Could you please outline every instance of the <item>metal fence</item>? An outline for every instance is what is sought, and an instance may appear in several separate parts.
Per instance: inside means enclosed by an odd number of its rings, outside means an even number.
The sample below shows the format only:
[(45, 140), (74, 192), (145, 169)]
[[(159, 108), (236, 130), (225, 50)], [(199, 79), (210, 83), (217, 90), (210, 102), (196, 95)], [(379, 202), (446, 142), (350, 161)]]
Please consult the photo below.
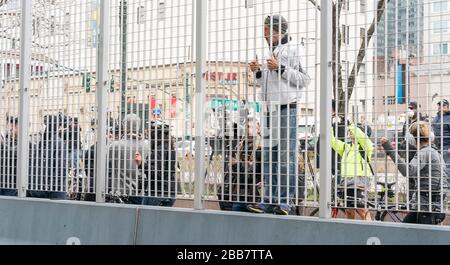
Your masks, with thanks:
[[(322, 1), (304, 0), (156, 1), (134, 0), (90, 1), (44, 0), (22, 1), (1, 1), (0, 11), (1, 91), (0, 117), (6, 117), (2, 122), (0, 180), (1, 195), (172, 206), (176, 199), (195, 200), (195, 208), (202, 209), (205, 201), (217, 202), (222, 210), (299, 214), (299, 208), (321, 209), (320, 217), (337, 217), (340, 209), (350, 218), (357, 214), (363, 219), (402, 221), (406, 213), (419, 212), (434, 218), (448, 210), (447, 194), (450, 171), (450, 114), (448, 109), (450, 68), (449, 44), (450, 0), (356, 0)], [(301, 213), (315, 215), (317, 211)]]

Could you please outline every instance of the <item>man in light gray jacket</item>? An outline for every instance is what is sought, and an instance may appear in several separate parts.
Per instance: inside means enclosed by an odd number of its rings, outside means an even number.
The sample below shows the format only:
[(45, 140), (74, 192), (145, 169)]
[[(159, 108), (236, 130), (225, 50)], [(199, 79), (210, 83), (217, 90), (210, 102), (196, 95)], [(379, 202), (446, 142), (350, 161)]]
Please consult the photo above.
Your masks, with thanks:
[(145, 176), (143, 169), (139, 167), (135, 160), (135, 154), (140, 153), (143, 157), (147, 157), (150, 152), (149, 143), (141, 138), (139, 132), (141, 125), (141, 120), (137, 114), (128, 114), (123, 121), (123, 128), (126, 132), (122, 139), (115, 141), (110, 145), (108, 154), (109, 168), (109, 181), (108, 185), (110, 193), (122, 195), (126, 195), (130, 203), (135, 204), (141, 204), (145, 201), (144, 198), (145, 192), (144, 188)]
[(263, 202), (255, 205), (249, 205), (248, 210), (255, 213), (274, 213), (284, 215), (288, 215), (293, 205), (293, 199), (296, 194), (295, 189), (297, 181), (297, 139), (296, 135), (297, 119), (297, 103), (305, 89), (310, 84), (310, 78), (305, 70), (305, 55), (303, 46), (292, 43), (288, 31), (289, 26), (287, 20), (280, 15), (267, 16), (264, 22), (264, 36), (269, 47), (268, 52), (263, 59), (262, 65), (258, 60), (258, 56), (249, 66), (262, 90), (262, 100), (266, 107), (264, 116), (262, 120), (263, 136), (262, 144), (264, 148), (263, 156), (264, 180), (264, 197)]

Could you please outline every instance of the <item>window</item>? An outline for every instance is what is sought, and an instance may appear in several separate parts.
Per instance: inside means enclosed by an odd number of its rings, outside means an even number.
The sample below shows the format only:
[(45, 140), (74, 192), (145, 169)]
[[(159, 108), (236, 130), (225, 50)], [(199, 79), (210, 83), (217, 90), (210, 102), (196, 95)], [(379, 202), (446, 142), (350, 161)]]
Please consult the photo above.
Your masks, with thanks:
[(360, 76), (360, 83), (366, 83), (366, 67), (365, 63), (360, 63), (359, 78)]
[(438, 33), (447, 33), (448, 31), (448, 21), (437, 21), (432, 23), (432, 32), (437, 34)]
[(43, 75), (44, 71), (43, 66), (31, 66), (31, 76), (39, 76)]
[(366, 12), (366, 0), (360, 0), (360, 12)]
[(444, 12), (448, 11), (448, 0), (437, 0), (432, 3), (432, 12), (435, 13)]
[(16, 64), (15, 74), (15, 78), (19, 78), (20, 76), (20, 65), (18, 64)]
[(166, 11), (165, 6), (165, 0), (160, 0), (158, 3), (157, 11), (158, 15), (158, 20), (160, 20), (161, 21), (165, 19), (165, 15)]
[(433, 55), (448, 55), (449, 53), (448, 46), (450, 45), (447, 43), (436, 43), (438, 44), (433, 44)]
[(55, 34), (55, 26), (56, 28), (55, 23), (55, 17), (52, 15), (50, 19), (50, 32), (52, 35)]
[(17, 49), (17, 40), (14, 38), (12, 38), (11, 41), (11, 49)]
[(349, 10), (349, 0), (345, 0), (341, 1), (343, 2), (342, 8), (345, 10)]
[(365, 43), (366, 39), (366, 32), (365, 28), (360, 28), (360, 33), (361, 43)]
[(396, 97), (394, 96), (389, 96), (387, 97), (383, 96), (383, 104), (386, 105), (395, 105), (396, 103)]
[(349, 26), (343, 25), (342, 26), (342, 41), (343, 43), (348, 45), (349, 43)]
[(6, 66), (6, 79), (10, 79), (11, 77), (11, 65), (12, 64), (8, 63), (4, 66)]
[(142, 5), (137, 8), (137, 24), (144, 24), (145, 20), (145, 7)]
[(347, 81), (349, 77), (350, 73), (349, 68), (349, 61), (343, 61), (341, 62), (342, 70), (342, 81), (343, 89), (346, 90), (347, 88)]
[(245, 8), (253, 8), (254, 6), (254, 0), (245, 0)]
[(64, 28), (66, 31), (70, 31), (70, 26), (71, 22), (70, 13), (68, 12), (66, 12), (64, 18)]

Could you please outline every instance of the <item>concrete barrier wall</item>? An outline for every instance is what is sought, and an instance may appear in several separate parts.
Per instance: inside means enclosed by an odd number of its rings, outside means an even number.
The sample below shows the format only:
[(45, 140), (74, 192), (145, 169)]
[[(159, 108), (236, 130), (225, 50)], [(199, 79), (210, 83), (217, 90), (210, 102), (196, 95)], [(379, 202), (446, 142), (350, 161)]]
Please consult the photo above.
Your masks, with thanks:
[(450, 228), (442, 226), (432, 226), (410, 225), (377, 222), (371, 223), (343, 220), (323, 220), (306, 217), (285, 217), (212, 211), (198, 211), (187, 209), (144, 207), (76, 202), (39, 200), (33, 199), (0, 198), (0, 244), (7, 244), (159, 244), (163, 245), (172, 244), (184, 245), (203, 244), (230, 244), (247, 245), (274, 244), (356, 244), (360, 245), (371, 244), (450, 244)]
[(135, 233), (133, 228), (135, 227), (137, 209), (133, 208), (108, 206), (76, 202), (39, 200), (23, 199), (0, 199), (0, 243), (7, 244), (23, 243), (30, 244), (68, 244), (134, 244)]

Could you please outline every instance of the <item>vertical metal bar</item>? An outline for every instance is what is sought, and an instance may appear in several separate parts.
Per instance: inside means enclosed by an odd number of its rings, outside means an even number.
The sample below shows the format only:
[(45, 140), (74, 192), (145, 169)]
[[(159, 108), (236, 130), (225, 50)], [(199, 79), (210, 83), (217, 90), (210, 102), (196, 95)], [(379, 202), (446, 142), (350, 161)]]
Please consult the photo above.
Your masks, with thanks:
[(196, 107), (195, 138), (195, 186), (194, 209), (199, 210), (204, 209), (203, 201), (204, 179), (205, 178), (204, 159), (205, 136), (203, 132), (203, 120), (205, 85), (205, 79), (202, 77), (206, 68), (207, 28), (207, 1), (201, 0), (196, 0), (196, 37), (196, 91), (195, 96)]
[(119, 15), (120, 25), (120, 50), (121, 80), (121, 111), (120, 116), (122, 120), (127, 112), (126, 108), (127, 106), (126, 101), (127, 79), (128, 79), (127, 74), (127, 68), (128, 70), (127, 61), (127, 45), (128, 23), (128, 2), (125, 0), (121, 0), (120, 5), (120, 11)]
[(18, 176), (17, 181), (18, 197), (22, 198), (26, 197), (27, 183), (28, 182), (29, 148), (28, 126), (29, 120), (29, 95), (30, 75), (31, 55), (31, 43), (32, 13), (32, 1), (26, 0), (21, 0), (21, 39), (20, 62), (20, 79), (19, 108), (19, 119), (18, 160)]
[(329, 33), (332, 29), (332, 10), (331, 1), (325, 0), (321, 0), (321, 39), (321, 48), (320, 52), (321, 56), (321, 69), (320, 73), (321, 79), (321, 85), (320, 89), (321, 99), (320, 104), (321, 108), (320, 117), (320, 149), (321, 158), (320, 161), (320, 203), (319, 218), (331, 218), (331, 153), (329, 148), (331, 145), (330, 121), (331, 121), (331, 93), (329, 93), (329, 89), (332, 85), (332, 76), (331, 67), (332, 49), (331, 42), (332, 40)]
[(107, 105), (107, 93), (110, 81), (108, 77), (109, 55), (110, 22), (110, 0), (102, 0), (100, 4), (100, 30), (98, 46), (98, 54), (97, 67), (98, 79), (96, 92), (97, 114), (98, 125), (97, 138), (96, 169), (96, 202), (105, 202), (105, 192), (106, 162), (105, 162), (107, 154), (107, 117), (106, 113)]

